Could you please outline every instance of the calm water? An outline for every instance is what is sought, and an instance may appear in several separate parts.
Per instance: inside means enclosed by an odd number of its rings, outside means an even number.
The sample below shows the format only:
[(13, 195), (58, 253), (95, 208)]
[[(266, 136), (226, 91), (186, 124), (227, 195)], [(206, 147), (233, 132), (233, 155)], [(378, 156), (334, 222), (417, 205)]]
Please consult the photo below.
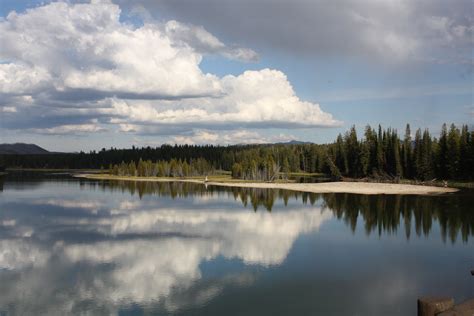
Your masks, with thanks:
[(415, 315), (417, 297), (424, 295), (452, 296), (458, 302), (474, 296), (474, 279), (469, 272), (474, 266), (474, 194), (470, 191), (443, 197), (375, 196), (340, 194), (299, 194), (287, 191), (207, 188), (201, 185), (103, 182), (73, 179), (65, 175), (23, 175), (11, 174), (0, 181), (0, 314), (69, 314), (248, 315)]

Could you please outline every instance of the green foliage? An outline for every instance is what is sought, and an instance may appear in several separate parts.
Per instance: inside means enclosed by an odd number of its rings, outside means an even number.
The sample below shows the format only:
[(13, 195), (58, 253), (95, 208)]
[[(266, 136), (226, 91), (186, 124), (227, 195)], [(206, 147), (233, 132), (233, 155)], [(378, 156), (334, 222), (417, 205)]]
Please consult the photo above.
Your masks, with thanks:
[(413, 163), (414, 165), (413, 158), (413, 150), (411, 134), (411, 129), (409, 124), (406, 124), (405, 134), (401, 150), (401, 154), (403, 162), (402, 161), (403, 167), (403, 176), (407, 178), (412, 178), (413, 176)]
[(331, 177), (337, 180), (341, 179), (342, 177), (339, 169), (333, 161), (333, 160), (328, 154), (327, 158), (327, 162), (330, 172)]
[(288, 178), (288, 174), (293, 172), (322, 173), (329, 174), (336, 178), (345, 177), (360, 178), (364, 177), (394, 179), (403, 178), (407, 179), (430, 180), (436, 178), (440, 180), (474, 180), (474, 131), (469, 131), (468, 126), (457, 127), (453, 125), (448, 129), (445, 123), (438, 140), (427, 131), (417, 130), (413, 141), (410, 126), (406, 125), (405, 134), (402, 141), (396, 130), (379, 126), (377, 130), (366, 125), (363, 138), (358, 138), (356, 129), (353, 125), (344, 135), (338, 135), (335, 142), (327, 144), (306, 144), (284, 145), (279, 144), (220, 146), (163, 145), (155, 148), (103, 149), (98, 152), (67, 154), (29, 155), (4, 155), (0, 157), (6, 167), (43, 168), (60, 168), (79, 169), (108, 167), (108, 173), (116, 175), (174, 177), (205, 175), (217, 170), (231, 170), (234, 178), (265, 181), (272, 181), (281, 177)]
[(287, 157), (286, 156), (283, 160), (283, 165), (282, 169), (283, 175), (283, 177), (286, 181), (289, 177), (290, 169), (290, 165)]
[(234, 163), (232, 167), (231, 174), (233, 178), (241, 178), (243, 174), (242, 171), (242, 165), (239, 163)]
[(447, 138), (447, 150), (449, 154), (449, 158), (447, 162), (447, 166), (448, 178), (455, 179), (460, 175), (460, 163), (461, 155), (460, 142), (461, 138), (459, 128), (458, 130), (454, 124), (451, 124), (449, 132)]
[(441, 132), (438, 143), (438, 149), (436, 155), (437, 160), (436, 169), (438, 175), (442, 178), (447, 178), (448, 174), (447, 171), (447, 167), (449, 159), (448, 153), (447, 128), (446, 124), (443, 124), (441, 131)]
[(210, 164), (202, 158), (194, 159), (189, 162), (180, 160), (172, 159), (168, 161), (161, 160), (156, 162), (149, 160), (144, 161), (140, 158), (137, 166), (135, 166), (135, 162), (131, 162), (127, 164), (123, 162), (119, 164), (109, 166), (109, 173), (113, 175), (122, 176), (154, 177), (174, 177), (197, 176), (204, 176), (213, 173), (214, 170)]

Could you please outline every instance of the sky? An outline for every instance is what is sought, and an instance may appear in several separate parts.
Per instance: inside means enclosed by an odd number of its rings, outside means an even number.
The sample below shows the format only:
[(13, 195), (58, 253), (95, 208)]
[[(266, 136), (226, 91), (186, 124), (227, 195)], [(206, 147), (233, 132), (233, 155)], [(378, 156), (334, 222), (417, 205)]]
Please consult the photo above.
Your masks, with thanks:
[(68, 152), (98, 150), (104, 147), (158, 146), (162, 144), (229, 144), (283, 142), (295, 140), (323, 143), (330, 142), (354, 124), (362, 135), (365, 125), (392, 127), (403, 133), (407, 123), (415, 128), (428, 128), (437, 135), (443, 122), (474, 126), (474, 5), (472, 0), (431, 1), (391, 0), (312, 0), (210, 0), (62, 1), (0, 0), (0, 143), (24, 142), (37, 144), (49, 150)]

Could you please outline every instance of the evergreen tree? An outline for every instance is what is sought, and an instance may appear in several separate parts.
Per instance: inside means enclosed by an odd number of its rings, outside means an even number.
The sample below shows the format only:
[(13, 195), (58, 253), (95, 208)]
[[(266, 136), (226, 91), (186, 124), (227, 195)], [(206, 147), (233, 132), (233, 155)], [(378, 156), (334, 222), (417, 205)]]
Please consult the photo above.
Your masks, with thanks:
[(449, 131), (448, 135), (447, 144), (447, 149), (449, 157), (446, 167), (448, 173), (448, 177), (452, 179), (458, 178), (459, 173), (460, 151), (460, 133), (454, 124), (452, 124)]
[(421, 129), (417, 129), (415, 136), (414, 153), (414, 176), (417, 178), (421, 178), (423, 177), (422, 172), (422, 138)]
[(383, 138), (382, 129), (380, 125), (378, 127), (378, 133), (376, 147), (376, 155), (377, 167), (377, 171), (380, 175), (384, 173), (385, 165), (384, 153), (383, 142)]
[(408, 178), (411, 178), (413, 174), (413, 157), (412, 146), (411, 131), (409, 123), (408, 125), (407, 123), (406, 127), (402, 150), (403, 154), (403, 175)]
[(335, 153), (334, 154), (335, 159), (335, 163), (338, 169), (344, 174), (348, 174), (348, 169), (349, 169), (347, 156), (346, 151), (344, 146), (344, 142), (343, 138), (341, 134), (339, 134), (336, 141)]
[(460, 150), (460, 158), (459, 169), (460, 171), (459, 178), (462, 178), (462, 173), (465, 172), (470, 169), (469, 162), (469, 153), (470, 135), (467, 125), (463, 125), (461, 129), (461, 133), (459, 146)]
[(396, 131), (392, 134), (393, 158), (394, 164), (394, 172), (397, 177), (401, 177), (403, 176), (403, 172), (401, 160), (400, 155), (400, 142), (397, 134)]
[(288, 180), (289, 176), (290, 169), (290, 165), (287, 157), (285, 157), (283, 161), (283, 164), (282, 169), (283, 175), (285, 180)]
[(367, 164), (363, 167), (365, 176), (369, 176), (375, 174), (377, 170), (377, 135), (375, 131), (367, 124), (365, 131), (365, 141), (366, 145), (363, 149), (362, 158), (363, 156), (363, 164)]
[(446, 124), (443, 124), (441, 131), (441, 132), (438, 143), (437, 158), (436, 169), (438, 177), (442, 179), (446, 179), (448, 178), (448, 174), (447, 167), (449, 158), (448, 147), (448, 137), (447, 128)]
[(463, 175), (465, 175), (465, 178), (472, 180), (474, 179), (474, 130), (470, 132), (470, 136), (468, 139), (468, 147), (466, 151), (467, 151), (466, 165), (468, 166), (468, 170), (463, 170)]
[(421, 179), (427, 180), (433, 178), (433, 159), (432, 144), (432, 140), (428, 130), (424, 129), (420, 152), (421, 156), (420, 157), (420, 167), (419, 172)]
[(349, 167), (348, 174), (352, 177), (357, 177), (361, 174), (360, 153), (360, 148), (355, 127), (356, 126), (352, 126), (349, 132), (345, 136), (345, 150), (347, 154), (347, 158)]

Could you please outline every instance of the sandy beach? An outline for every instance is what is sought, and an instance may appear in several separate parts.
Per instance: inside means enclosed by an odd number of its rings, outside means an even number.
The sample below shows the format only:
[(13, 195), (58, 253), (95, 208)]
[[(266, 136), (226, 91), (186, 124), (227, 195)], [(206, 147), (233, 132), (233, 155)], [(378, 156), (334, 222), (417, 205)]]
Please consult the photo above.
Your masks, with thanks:
[[(457, 192), (459, 189), (432, 186), (401, 184), (358, 182), (337, 182), (315, 183), (274, 183), (252, 182), (241, 182), (233, 180), (231, 181), (210, 181), (206, 183), (209, 186), (241, 187), (250, 188), (281, 189), (286, 190), (317, 193), (344, 193), (365, 194), (369, 195), (374, 194), (400, 194), (423, 195), (433, 195)], [(184, 182), (204, 184), (204, 181), (199, 179), (160, 178), (140, 177), (115, 176), (99, 174), (79, 174), (74, 177), (103, 180), (139, 181), (160, 182)]]

